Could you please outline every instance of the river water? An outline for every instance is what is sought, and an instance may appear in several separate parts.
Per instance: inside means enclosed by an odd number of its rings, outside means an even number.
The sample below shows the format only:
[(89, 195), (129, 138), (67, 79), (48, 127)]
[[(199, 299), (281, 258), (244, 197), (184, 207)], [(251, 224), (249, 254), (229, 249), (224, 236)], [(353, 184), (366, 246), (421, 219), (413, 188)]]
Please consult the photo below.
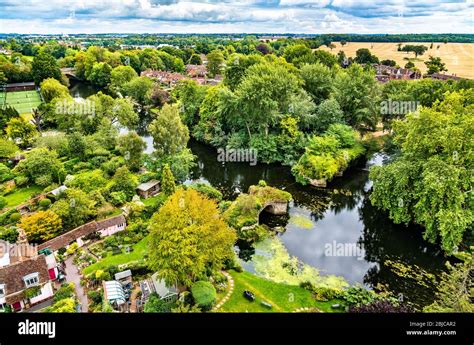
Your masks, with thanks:
[[(432, 245), (423, 240), (421, 228), (413, 225), (407, 226), (394, 224), (388, 217), (386, 213), (373, 207), (369, 200), (370, 191), (372, 183), (367, 176), (370, 166), (383, 164), (384, 154), (377, 154), (367, 162), (346, 171), (342, 177), (335, 178), (325, 189), (298, 185), (292, 176), (290, 168), (277, 165), (258, 164), (254, 167), (247, 163), (229, 163), (223, 164), (217, 160), (217, 151), (213, 148), (191, 139), (189, 146), (193, 153), (197, 157), (196, 164), (187, 183), (198, 180), (209, 183), (221, 191), (226, 199), (234, 199), (239, 193), (248, 191), (249, 186), (257, 184), (259, 180), (265, 180), (267, 184), (290, 192), (294, 198), (289, 207), (289, 215), (281, 218), (262, 213), (260, 221), (272, 226), (283, 226), (284, 231), (277, 235), (290, 255), (298, 258), (300, 262), (319, 269), (320, 273), (341, 276), (351, 284), (359, 283), (373, 289), (381, 284), (388, 290), (419, 306), (430, 304), (434, 296), (433, 286), (421, 286), (410, 278), (403, 278), (397, 275), (383, 263), (387, 260), (400, 262), (415, 268), (416, 272), (438, 273), (442, 270), (447, 259), (437, 245)], [(244, 269), (254, 272), (253, 261), (254, 249), (246, 243), (238, 243)], [(339, 244), (358, 249), (347, 255), (327, 255), (327, 247), (335, 248)], [(138, 132), (147, 144), (146, 154), (153, 152), (153, 139), (146, 133), (145, 126), (140, 126)], [(74, 97), (86, 97), (95, 92), (91, 89), (81, 86), (71, 92)]]

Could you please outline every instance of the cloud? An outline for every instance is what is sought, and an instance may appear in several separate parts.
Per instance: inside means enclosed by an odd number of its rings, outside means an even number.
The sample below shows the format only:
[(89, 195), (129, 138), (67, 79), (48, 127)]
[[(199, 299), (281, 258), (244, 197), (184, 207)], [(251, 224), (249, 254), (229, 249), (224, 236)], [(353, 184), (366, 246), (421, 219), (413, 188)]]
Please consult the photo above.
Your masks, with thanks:
[(25, 0), (21, 1), (7, 0), (0, 0), (0, 32), (36, 33), (113, 32), (184, 32), (188, 33), (219, 32), (332, 33), (344, 32), (375, 33), (410, 32), (472, 32), (473, 26), (472, 18), (473, 2), (460, 0), (382, 0), (225, 0), (221, 1), (215, 0), (84, 0)]

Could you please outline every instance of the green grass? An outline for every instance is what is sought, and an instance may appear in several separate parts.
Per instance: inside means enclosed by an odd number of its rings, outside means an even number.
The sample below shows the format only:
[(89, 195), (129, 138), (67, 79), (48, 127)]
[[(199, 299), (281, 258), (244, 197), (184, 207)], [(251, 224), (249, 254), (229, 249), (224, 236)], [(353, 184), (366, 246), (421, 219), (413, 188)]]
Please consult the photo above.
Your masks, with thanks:
[(14, 207), (19, 205), (25, 202), (30, 199), (32, 195), (40, 193), (42, 190), (42, 188), (38, 186), (34, 185), (29, 187), (16, 189), (13, 193), (6, 195), (5, 197), (7, 201), (7, 206), (5, 207)]
[(15, 108), (20, 114), (24, 114), (31, 113), (32, 109), (36, 108), (41, 104), (41, 100), (38, 91), (19, 91), (17, 92), (8, 92), (6, 95), (6, 104)]
[(124, 253), (116, 255), (110, 255), (106, 257), (94, 264), (87, 267), (83, 270), (83, 274), (87, 275), (96, 270), (100, 269), (104, 269), (113, 266), (125, 264), (135, 261), (142, 260), (148, 249), (148, 241), (149, 237), (147, 236), (133, 246), (133, 251), (129, 253)]
[[(343, 302), (339, 300), (333, 300), (324, 302), (315, 300), (309, 291), (298, 286), (276, 283), (256, 276), (248, 272), (239, 273), (235, 271), (229, 271), (234, 280), (234, 290), (230, 298), (222, 307), (219, 311), (222, 312), (291, 312), (299, 308), (316, 308), (325, 312), (334, 312), (330, 305)], [(251, 291), (256, 297), (254, 302), (249, 301), (242, 295), (245, 290)], [(270, 309), (260, 304), (261, 300), (269, 303), (274, 307)]]
[(145, 206), (151, 206), (155, 204), (157, 200), (159, 200), (161, 198), (160, 194), (159, 194), (152, 197), (146, 199), (142, 198), (141, 199)]

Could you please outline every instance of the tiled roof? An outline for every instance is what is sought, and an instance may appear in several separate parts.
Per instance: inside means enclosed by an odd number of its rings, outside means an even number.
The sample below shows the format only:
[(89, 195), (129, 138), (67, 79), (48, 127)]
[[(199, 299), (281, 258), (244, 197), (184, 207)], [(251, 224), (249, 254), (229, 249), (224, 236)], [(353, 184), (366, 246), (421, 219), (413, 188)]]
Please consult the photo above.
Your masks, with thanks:
[(41, 250), (46, 248), (50, 248), (53, 252), (68, 245), (79, 238), (90, 234), (97, 231), (105, 229), (111, 226), (122, 224), (126, 222), (125, 218), (122, 214), (117, 216), (100, 221), (96, 222), (97, 221), (90, 222), (61, 235), (39, 245), (37, 249)]
[(26, 287), (23, 278), (26, 275), (38, 272), (39, 276), (39, 284), (41, 285), (49, 281), (48, 269), (44, 255), (38, 255), (32, 258), (15, 263), (11, 265), (0, 268), (0, 284), (5, 284), (6, 303), (11, 304), (15, 303), (24, 299), (24, 295), (23, 291)]

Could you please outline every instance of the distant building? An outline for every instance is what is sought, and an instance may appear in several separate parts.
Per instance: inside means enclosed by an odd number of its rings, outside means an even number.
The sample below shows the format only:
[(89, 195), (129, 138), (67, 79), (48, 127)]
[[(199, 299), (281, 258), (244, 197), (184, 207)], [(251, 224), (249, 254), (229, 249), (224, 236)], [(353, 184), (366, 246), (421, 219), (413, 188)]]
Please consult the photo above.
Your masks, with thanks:
[(434, 73), (430, 75), (425, 76), (427, 77), (431, 77), (432, 79), (439, 80), (459, 80), (464, 79), (455, 75), (457, 74)]
[(137, 188), (137, 192), (141, 197), (146, 199), (147, 198), (151, 197), (159, 193), (160, 189), (160, 182), (157, 180), (151, 180), (147, 182), (140, 184)]
[(205, 78), (207, 74), (207, 69), (205, 65), (196, 65), (190, 64), (186, 65), (186, 74), (192, 78), (196, 78), (200, 77), (201, 78)]
[(84, 237), (97, 232), (102, 237), (109, 236), (125, 229), (126, 227), (126, 220), (123, 214), (100, 221), (93, 221), (85, 224), (52, 239), (43, 243), (38, 246), (39, 250), (49, 249), (54, 252), (61, 248), (65, 248), (75, 241), (76, 241), (79, 247), (84, 246)]
[(36, 89), (35, 84), (34, 82), (24, 82), (20, 83), (11, 83), (6, 85), (6, 90), (7, 92), (26, 91), (31, 91)]
[(181, 80), (186, 79), (186, 76), (183, 75), (179, 73), (169, 72), (165, 71), (151, 70), (146, 70), (141, 73), (141, 76), (147, 77), (153, 79), (155, 79), (163, 84), (168, 85), (166, 86), (171, 87)]

